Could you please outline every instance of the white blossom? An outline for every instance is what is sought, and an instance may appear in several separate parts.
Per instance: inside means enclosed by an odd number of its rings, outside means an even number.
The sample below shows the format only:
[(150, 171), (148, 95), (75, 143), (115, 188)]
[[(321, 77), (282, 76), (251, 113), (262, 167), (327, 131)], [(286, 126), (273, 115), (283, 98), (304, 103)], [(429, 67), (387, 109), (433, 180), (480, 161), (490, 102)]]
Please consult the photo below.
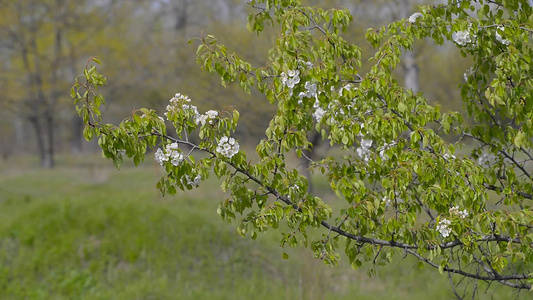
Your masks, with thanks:
[(317, 92), (317, 85), (316, 83), (312, 83), (308, 81), (309, 82), (306, 82), (304, 86), (306, 90), (307, 97), (312, 97), (316, 96)]
[(218, 111), (214, 110), (210, 110), (205, 113), (206, 114), (200, 115), (198, 115), (195, 121), (196, 121), (196, 124), (206, 125), (207, 123), (212, 124), (213, 124), (214, 121), (219, 114)]
[(196, 122), (198, 118), (199, 114), (196, 106), (188, 104), (186, 104), (191, 102), (191, 100), (188, 96), (180, 94), (181, 93), (176, 93), (174, 97), (168, 101), (170, 104), (166, 106), (166, 111), (164, 114), (168, 121), (169, 117), (169, 114), (178, 113), (179, 111), (186, 110), (192, 112), (193, 120)]
[(299, 75), (299, 71), (297, 70), (289, 70), (288, 72), (288, 76), (291, 77), (297, 77)]
[(318, 100), (316, 100), (313, 106), (313, 108), (315, 109), (315, 113), (314, 111), (313, 115), (318, 123), (320, 123), (320, 122), (324, 116), (326, 112), (321, 106), (320, 108), (320, 104)]
[(436, 229), (444, 238), (449, 236), (451, 232), (451, 230), (449, 226), (451, 225), (451, 221), (447, 219), (444, 219), (440, 220), (436, 228)]
[(162, 167), (167, 158), (164, 153), (160, 148), (158, 148), (155, 153), (155, 158), (156, 162), (158, 162)]
[(190, 178), (187, 174), (185, 176), (186, 184), (190, 185), (194, 187), (198, 187), (199, 184), (202, 179), (201, 175), (199, 173), (192, 181)]
[(384, 152), (387, 150), (392, 147), (396, 145), (397, 144), (393, 141), (392, 143), (384, 143), (384, 144), (379, 153), (380, 158), (383, 160), (388, 160), (389, 158), (389, 156)]
[(373, 142), (372, 140), (363, 138), (360, 143), (360, 147), (357, 148), (356, 151), (360, 158), (367, 162), (369, 161), (371, 154), (370, 147), (372, 146)]
[(226, 157), (230, 158), (232, 157), (239, 152), (239, 148), (240, 148), (239, 144), (234, 138), (230, 138), (226, 136), (223, 136), (219, 141), (218, 145), (216, 149), (217, 152)]
[(475, 46), (477, 36), (476, 35), (476, 34), (471, 32), (472, 28), (471, 24), (470, 23), (467, 30), (454, 32), (452, 35), (452, 38), (455, 43), (461, 46)]
[(418, 18), (423, 17), (423, 15), (419, 12), (415, 12), (417, 13), (413, 13), (409, 18), (408, 21), (412, 24), (414, 24)]
[(294, 86), (300, 82), (300, 80), (299, 76), (294, 76), (296, 77), (289, 77), (291, 78), (287, 79), (286, 86), (290, 88), (290, 89), (294, 88)]
[(299, 71), (297, 70), (289, 70), (287, 73), (283, 72), (282, 72), (280, 77), (281, 77), (282, 84), (286, 86), (291, 89), (295, 87), (294, 86), (300, 82)]
[(164, 163), (170, 161), (172, 165), (177, 166), (184, 160), (184, 156), (183, 155), (179, 150), (178, 144), (176, 143), (170, 143), (172, 144), (167, 144), (164, 151), (158, 148), (155, 153), (155, 160), (163, 167)]
[(466, 209), (462, 210), (459, 210), (459, 206), (457, 205), (449, 209), (449, 213), (452, 215), (456, 215), (463, 219), (467, 218), (469, 214), (467, 210)]
[(502, 39), (504, 38), (497, 32), (500, 31), (504, 31), (504, 27), (502, 26), (498, 26), (497, 29), (495, 36), (497, 41), (504, 45), (509, 45), (510, 43), (510, 41), (506, 39)]
[(469, 77), (473, 75), (474, 75), (474, 70), (472, 66), (471, 68), (469, 68), (463, 75), (465, 83), (466, 82), (467, 82)]
[(282, 84), (285, 85), (287, 81), (288, 77), (288, 75), (284, 72), (282, 72), (280, 77), (281, 77)]
[(317, 108), (313, 114), (318, 124), (324, 116), (326, 112), (323, 108), (319, 107), (320, 108)]
[(341, 88), (339, 92), (340, 93), (342, 93), (343, 90), (351, 91), (352, 90), (356, 90), (357, 88), (358, 87), (354, 87), (354, 85), (350, 83), (347, 84), (342, 87)]
[(166, 146), (165, 150), (166, 154), (172, 165), (177, 166), (184, 160), (184, 156), (183, 155), (178, 149), (178, 144), (176, 143), (171, 143)]

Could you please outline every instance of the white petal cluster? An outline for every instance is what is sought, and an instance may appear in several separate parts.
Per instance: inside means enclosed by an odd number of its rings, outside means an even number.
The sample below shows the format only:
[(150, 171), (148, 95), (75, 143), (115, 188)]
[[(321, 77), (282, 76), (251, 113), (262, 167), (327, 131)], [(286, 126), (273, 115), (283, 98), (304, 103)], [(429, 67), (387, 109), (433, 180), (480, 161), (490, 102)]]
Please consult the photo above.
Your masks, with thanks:
[(380, 158), (383, 160), (388, 160), (389, 158), (389, 156), (384, 152), (387, 150), (392, 147), (396, 145), (396, 142), (393, 141), (392, 143), (384, 143), (384, 144), (381, 149), (379, 153)]
[(201, 124), (202, 126), (208, 123), (211, 124), (213, 124), (215, 119), (217, 118), (219, 114), (218, 111), (214, 110), (210, 110), (205, 113), (206, 114), (200, 115), (198, 115), (195, 121), (196, 121), (196, 124)]
[(342, 94), (342, 91), (345, 90), (349, 91), (353, 90), (357, 90), (358, 88), (353, 85), (352, 83), (349, 83), (347, 84), (340, 88), (340, 89), (339, 93)]
[(227, 136), (223, 136), (219, 141), (216, 151), (217, 152), (226, 157), (230, 158), (232, 157), (239, 152), (239, 143), (233, 138), (228, 138)]
[(423, 15), (419, 12), (415, 12), (417, 13), (413, 13), (409, 18), (408, 21), (412, 24), (414, 24), (418, 18), (423, 17)]
[(188, 96), (180, 94), (181, 93), (176, 93), (174, 97), (173, 98), (169, 100), (170, 104), (166, 106), (166, 111), (164, 114), (168, 121), (169, 117), (169, 112), (170, 114), (174, 113), (177, 113), (182, 110), (190, 110), (195, 120), (195, 122), (199, 115), (197, 107), (193, 105), (187, 104), (191, 102), (191, 100)]
[(190, 178), (187, 174), (185, 176), (186, 184), (190, 185), (194, 187), (198, 187), (200, 182), (202, 179), (201, 175), (199, 173), (192, 181)]
[(463, 219), (467, 218), (469, 214), (467, 210), (466, 209), (462, 210), (459, 210), (459, 206), (456, 205), (449, 209), (449, 213), (452, 215), (456, 215)]
[(313, 114), (314, 118), (316, 119), (317, 123), (321, 123), (320, 122), (324, 116), (326, 112), (321, 106), (320, 108), (320, 104), (318, 100), (316, 100), (313, 106), (313, 107), (315, 110), (315, 112)]
[(162, 167), (164, 163), (170, 161), (172, 165), (177, 166), (184, 160), (184, 158), (183, 154), (179, 151), (178, 144), (176, 143), (170, 143), (172, 144), (167, 144), (164, 151), (159, 148), (157, 150), (155, 153), (155, 159)]
[(471, 68), (469, 68), (463, 75), (465, 83), (466, 82), (467, 82), (469, 77), (473, 75), (474, 75), (474, 70), (472, 66)]
[(440, 220), (436, 228), (436, 229), (444, 238), (449, 236), (451, 232), (451, 227), (450, 229), (451, 221), (447, 219), (443, 219), (441, 220)]
[(497, 29), (495, 36), (496, 36), (496, 40), (500, 43), (504, 45), (509, 45), (510, 43), (510, 41), (506, 39), (502, 39), (504, 38), (497, 32), (500, 31), (504, 31), (504, 27), (502, 26), (498, 26)]
[(452, 38), (455, 43), (461, 46), (474, 46), (476, 42), (476, 38), (477, 38), (476, 34), (471, 33), (471, 26), (469, 26), (468, 30), (454, 32), (452, 35)]
[(309, 82), (306, 82), (304, 86), (306, 90), (305, 92), (300, 92), (300, 94), (298, 95), (300, 99), (307, 98), (312, 98), (317, 96), (317, 85), (316, 83), (312, 83), (308, 81)]
[(357, 148), (356, 151), (360, 158), (367, 162), (369, 161), (371, 154), (370, 147), (372, 146), (373, 142), (372, 140), (363, 138), (360, 143), (360, 147)]
[(289, 70), (287, 73), (283, 72), (281, 74), (281, 78), (282, 84), (286, 86), (291, 89), (295, 87), (294, 86), (300, 82), (299, 74), (299, 70)]
[(305, 61), (301, 59), (298, 59), (298, 63), (300, 66), (304, 66), (307, 69), (312, 69), (313, 67), (313, 63), (309, 61)]

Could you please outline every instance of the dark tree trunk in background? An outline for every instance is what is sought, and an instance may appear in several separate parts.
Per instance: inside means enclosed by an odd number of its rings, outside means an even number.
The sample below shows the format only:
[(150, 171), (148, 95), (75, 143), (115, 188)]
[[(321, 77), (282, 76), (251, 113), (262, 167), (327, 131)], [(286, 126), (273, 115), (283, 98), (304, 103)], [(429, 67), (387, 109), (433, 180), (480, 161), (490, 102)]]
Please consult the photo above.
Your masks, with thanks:
[(41, 166), (45, 168), (51, 168), (53, 165), (53, 159), (49, 155), (45, 142), (44, 133), (45, 131), (42, 125), (41, 125), (37, 116), (32, 116), (28, 118), (28, 119), (35, 132), (36, 138), (37, 149), (38, 149)]
[(71, 149), (72, 153), (77, 154), (82, 152), (83, 142), (84, 141), (83, 136), (83, 127), (84, 125), (82, 120), (79, 116), (75, 115), (72, 118), (72, 134), (70, 142), (71, 146)]
[(55, 131), (54, 126), (54, 120), (50, 112), (48, 110), (45, 115), (45, 119), (46, 125), (45, 127), (47, 132), (46, 133), (47, 140), (46, 149), (45, 160), (42, 164), (43, 167), (49, 168), (53, 168), (55, 165), (55, 154), (54, 135)]
[(418, 65), (416, 61), (416, 55), (415, 50), (404, 53), (404, 57), (405, 79), (405, 86), (409, 89), (416, 93), (420, 90), (419, 81), (419, 72)]

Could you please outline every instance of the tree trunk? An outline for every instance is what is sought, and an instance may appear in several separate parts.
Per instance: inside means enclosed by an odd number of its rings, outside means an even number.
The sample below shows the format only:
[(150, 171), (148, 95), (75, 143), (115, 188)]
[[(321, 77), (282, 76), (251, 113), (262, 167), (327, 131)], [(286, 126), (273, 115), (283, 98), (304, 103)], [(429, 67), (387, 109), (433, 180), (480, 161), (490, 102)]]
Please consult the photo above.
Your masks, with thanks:
[(43, 129), (41, 125), (37, 116), (32, 116), (28, 118), (28, 119), (34, 130), (36, 136), (36, 140), (37, 146), (38, 151), (41, 164), (42, 167), (49, 168), (49, 164), (50, 162), (48, 158), (47, 157), (47, 153), (43, 136)]
[(404, 53), (405, 80), (405, 84), (406, 88), (411, 89), (415, 94), (420, 90), (419, 83), (419, 71), (418, 66), (416, 60), (416, 55), (415, 50)]
[(42, 162), (43, 167), (49, 168), (53, 168), (55, 165), (55, 155), (54, 132), (54, 121), (52, 116), (50, 112), (48, 110), (45, 114), (46, 130), (47, 143), (45, 161)]

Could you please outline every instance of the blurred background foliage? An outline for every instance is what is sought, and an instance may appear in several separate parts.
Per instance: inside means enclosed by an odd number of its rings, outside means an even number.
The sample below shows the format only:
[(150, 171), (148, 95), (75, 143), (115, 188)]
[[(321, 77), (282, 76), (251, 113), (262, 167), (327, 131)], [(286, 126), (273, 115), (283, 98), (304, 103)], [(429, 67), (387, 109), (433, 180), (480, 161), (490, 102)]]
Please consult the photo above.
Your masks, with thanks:
[[(4, 159), (16, 154), (38, 154), (43, 167), (53, 167), (56, 153), (77, 153), (96, 150), (95, 146), (84, 142), (81, 135), (82, 125), (71, 105), (68, 91), (74, 79), (81, 71), (90, 55), (103, 60), (102, 72), (107, 75), (109, 86), (103, 91), (108, 102), (105, 114), (109, 121), (119, 121), (135, 108), (150, 107), (163, 111), (168, 100), (177, 92), (189, 95), (202, 111), (234, 106), (242, 113), (237, 135), (242, 143), (253, 145), (264, 136), (263, 130), (276, 110), (259, 93), (245, 94), (236, 86), (222, 87), (216, 77), (200, 70), (195, 61), (196, 44), (188, 45), (189, 40), (211, 34), (229, 49), (255, 65), (265, 65), (275, 34), (275, 29), (269, 28), (260, 37), (246, 30), (246, 16), (254, 11), (242, 0), (197, 1), (189, 0), (82, 0), (78, 1), (58, 0), (0, 0), (0, 136), (4, 142), (0, 143), (0, 153)], [(468, 66), (468, 61), (462, 60), (452, 45), (437, 46), (421, 40), (413, 53), (407, 53), (406, 60), (412, 62), (397, 71), (398, 80), (402, 81), (409, 76), (415, 76), (418, 85), (411, 88), (424, 92), (430, 100), (441, 105), (445, 109), (462, 110), (457, 86)], [(360, 46), (366, 59), (374, 53), (364, 38), (366, 29), (408, 16), (415, 11), (421, 0), (384, 0), (374, 1), (323, 0), (303, 2), (325, 8), (347, 7), (354, 16), (353, 26), (345, 33), (346, 39)], [(363, 64), (362, 73), (369, 67)]]

